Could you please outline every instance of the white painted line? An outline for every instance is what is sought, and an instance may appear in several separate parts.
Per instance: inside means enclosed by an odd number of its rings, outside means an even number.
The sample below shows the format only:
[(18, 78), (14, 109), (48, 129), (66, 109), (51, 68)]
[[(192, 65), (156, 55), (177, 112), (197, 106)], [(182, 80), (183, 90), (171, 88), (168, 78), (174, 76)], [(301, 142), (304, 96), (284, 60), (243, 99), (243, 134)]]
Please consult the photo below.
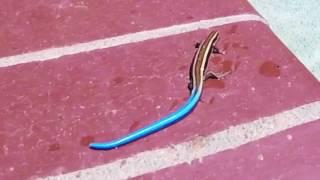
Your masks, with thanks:
[(236, 15), (204, 20), (199, 21), (191, 23), (177, 25), (146, 31), (137, 32), (98, 40), (61, 47), (47, 49), (28, 53), (6, 57), (0, 58), (0, 67), (6, 67), (24, 63), (27, 63), (37, 61), (46, 61), (61, 57), (66, 55), (70, 55), (85, 52), (101, 49), (113, 47), (121, 45), (139, 42), (147, 40), (169, 36), (194, 31), (201, 29), (205, 29), (217, 26), (234, 23), (246, 21), (256, 21), (261, 22), (266, 24), (266, 21), (261, 17), (257, 15), (253, 14), (242, 14), (240, 15)]
[(121, 159), (110, 163), (92, 168), (77, 171), (61, 175), (43, 178), (46, 180), (86, 180), (109, 179), (125, 179), (157, 171), (165, 168), (170, 167), (184, 163), (189, 163), (194, 160), (200, 160), (206, 156), (213, 155), (225, 150), (236, 148), (240, 146), (269, 136), (287, 129), (320, 119), (320, 101), (311, 103), (286, 111), (277, 114), (272, 116), (260, 118), (254, 121), (232, 127), (217, 133), (212, 134), (206, 137), (198, 137), (190, 141), (179, 144), (173, 145), (170, 147), (154, 150), (139, 153), (125, 159)]

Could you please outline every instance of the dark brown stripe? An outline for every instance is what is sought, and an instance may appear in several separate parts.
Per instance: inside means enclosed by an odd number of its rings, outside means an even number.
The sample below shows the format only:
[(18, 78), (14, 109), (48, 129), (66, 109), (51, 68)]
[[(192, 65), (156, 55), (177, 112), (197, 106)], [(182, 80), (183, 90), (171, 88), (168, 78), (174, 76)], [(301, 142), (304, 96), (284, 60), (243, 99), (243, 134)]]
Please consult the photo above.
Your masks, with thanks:
[(217, 41), (218, 39), (218, 32), (212, 31), (208, 36), (206, 40), (202, 43), (201, 44), (196, 54), (194, 61), (190, 70), (191, 70), (192, 68), (193, 72), (189, 74), (193, 74), (192, 75), (193, 90), (195, 88), (199, 88), (201, 84), (204, 79), (204, 75), (207, 65), (209, 58), (212, 52), (212, 48)]

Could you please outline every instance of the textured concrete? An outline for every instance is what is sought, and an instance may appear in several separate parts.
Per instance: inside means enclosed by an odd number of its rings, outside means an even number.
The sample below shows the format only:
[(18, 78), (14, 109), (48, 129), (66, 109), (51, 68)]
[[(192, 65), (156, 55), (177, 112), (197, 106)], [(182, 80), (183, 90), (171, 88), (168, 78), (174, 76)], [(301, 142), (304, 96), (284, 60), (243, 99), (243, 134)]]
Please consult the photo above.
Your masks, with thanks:
[[(250, 179), (249, 177), (260, 177), (259, 179), (271, 180), (268, 177), (277, 177), (288, 174), (288, 168), (292, 172), (297, 171), (301, 176), (305, 172), (295, 168), (302, 166), (319, 165), (319, 146), (313, 146), (319, 143), (316, 136), (312, 136), (319, 127), (320, 109), (320, 101), (292, 109), (267, 117), (260, 118), (257, 120), (231, 127), (217, 133), (212, 134), (206, 137), (200, 136), (195, 137), (189, 141), (178, 144), (173, 144), (169, 147), (138, 153), (130, 157), (92, 168), (81, 170), (66, 174), (44, 178), (47, 180), (85, 180), (108, 179), (125, 179), (142, 175), (137, 179), (173, 179), (171, 177), (178, 179), (202, 179), (214, 177), (218, 179), (239, 179), (239, 174), (246, 179)], [(318, 122), (311, 125), (313, 130), (309, 132), (310, 128), (302, 130), (305, 135), (303, 138), (311, 138), (302, 147), (297, 146), (296, 139), (299, 138), (300, 134), (286, 132), (288, 138), (282, 138), (283, 136), (273, 138), (278, 144), (271, 145), (265, 143), (262, 139), (293, 127), (305, 124), (311, 122)], [(291, 162), (297, 158), (293, 154), (290, 149), (285, 148), (292, 139), (295, 145), (290, 145), (299, 149), (304, 149), (298, 153), (301, 160), (295, 163), (295, 166), (289, 166), (286, 162)], [(269, 156), (281, 158), (283, 162), (279, 167), (274, 165), (274, 161), (264, 161), (264, 166), (257, 166), (256, 163)], [(243, 150), (242, 145), (249, 143), (254, 141), (258, 141), (250, 144), (261, 145), (261, 149), (250, 148), (250, 152)], [(308, 176), (315, 176), (320, 174), (315, 169), (320, 167), (314, 167), (309, 170)], [(314, 152), (311, 158), (303, 155), (309, 152)], [(264, 170), (269, 172), (267, 177), (262, 177)], [(277, 151), (285, 151), (280, 157)], [(245, 168), (250, 170), (250, 174), (246, 171), (240, 171)], [(262, 151), (269, 152), (267, 157)], [(304, 163), (303, 160), (305, 160), (312, 163)], [(268, 170), (271, 165), (274, 169)], [(300, 131), (297, 127), (295, 132)], [(231, 150), (232, 154), (226, 153)], [(231, 171), (236, 168), (238, 171)], [(251, 173), (256, 170), (258, 173)], [(209, 162), (208, 159), (214, 159)], [(227, 159), (228, 163), (224, 163)], [(276, 172), (275, 168), (279, 168)], [(269, 145), (269, 148), (264, 148)]]
[(179, 177), (176, 179), (190, 180), (194, 180), (198, 179), (205, 180), (219, 179), (224, 180), (318, 180), (320, 176), (320, 144), (319, 137), (315, 135), (319, 133), (320, 121), (318, 121), (288, 130), (261, 140), (244, 145), (234, 150), (230, 150), (211, 156), (174, 167), (168, 168), (155, 173), (151, 173), (133, 179), (138, 180), (163, 180), (172, 179), (172, 177)]
[[(185, 0), (170, 2), (170, 6), (163, 1), (129, 1), (125, 3), (114, 1), (100, 1), (90, 2), (62, 0), (58, 1), (37, 1), (33, 3), (22, 1), (4, 2), (0, 8), (0, 57), (10, 65), (0, 67), (0, 179), (33, 179), (40, 177), (52, 176), (114, 163), (133, 156), (144, 151), (151, 154), (158, 149), (164, 149), (170, 146), (176, 147), (197, 137), (210, 137), (247, 122), (258, 132), (265, 130), (261, 124), (253, 123), (259, 118), (273, 115), (320, 100), (319, 94), (320, 88), (319, 83), (286, 47), (282, 44), (265, 23), (251, 20), (220, 24), (223, 26), (207, 26), (206, 30), (194, 25), (193, 30), (176, 32), (168, 36), (150, 37), (137, 41), (112, 41), (113, 37), (121, 35), (134, 37), (136, 32), (159, 30), (168, 27), (171, 31), (175, 25), (196, 23), (232, 15), (257, 14), (246, 1), (234, 0), (230, 3), (223, 0), (205, 1)], [(93, 141), (109, 140), (130, 132), (151, 122), (173, 111), (186, 100), (189, 94), (186, 86), (188, 79), (188, 68), (195, 52), (194, 43), (205, 38), (212, 29), (221, 32), (221, 39), (217, 46), (226, 54), (217, 56), (209, 62), (209, 69), (218, 72), (233, 72), (224, 79), (207, 81), (202, 101), (191, 115), (174, 126), (134, 143), (112, 151), (99, 152), (88, 149), (87, 144)], [(45, 52), (49, 51), (58, 46), (58, 54), (42, 54), (41, 62), (34, 62), (33, 56), (23, 56), (22, 53)], [(89, 42), (81, 45), (83, 49), (69, 53), (70, 47), (83, 42)], [(142, 159), (145, 166), (141, 167), (146, 173), (150, 159)], [(92, 48), (90, 42), (98, 42), (99, 47)], [(225, 141), (224, 147), (236, 147)], [(301, 122), (315, 121), (319, 118), (312, 118)], [(290, 127), (282, 123), (279, 127), (285, 129)], [(269, 127), (279, 126), (273, 121)], [(240, 140), (234, 144), (248, 143)], [(15, 61), (21, 57), (26, 61)], [(108, 39), (107, 46), (102, 40)], [(239, 131), (232, 131), (231, 136)], [(119, 167), (125, 164), (120, 162)]]
[(320, 80), (320, 50), (319, 46), (320, 42), (320, 22), (319, 18), (320, 6), (320, 0), (309, 0), (305, 1), (299, 0), (248, 0), (257, 10), (262, 16), (266, 18), (270, 25), (272, 29), (277, 35), (308, 69)]
[(76, 43), (71, 45), (60, 47), (50, 48), (42, 50), (21, 54), (14, 55), (5, 57), (0, 57), (0, 67), (6, 67), (24, 63), (28, 63), (36, 61), (47, 61), (69, 55), (77, 54), (91, 51), (103, 49), (134, 43), (140, 42), (153, 39), (166, 37), (175, 35), (183, 33), (191, 32), (202, 29), (207, 29), (229, 24), (233, 23), (249, 21), (258, 21), (266, 24), (266, 21), (260, 16), (256, 14), (238, 14), (240, 15), (225, 16), (217, 18), (207, 19), (193, 22), (170, 26), (162, 28), (130, 33), (118, 36), (111, 37), (90, 41), (83, 43)]
[(0, 7), (0, 42), (5, 42), (0, 44), (0, 56), (5, 56), (30, 52), (51, 47), (63, 46), (107, 37), (111, 37), (138, 31), (153, 29), (173, 25), (197, 21), (211, 17), (215, 17), (254, 12), (253, 8), (249, 6), (245, 6), (246, 2), (240, 1), (236, 1), (226, 4), (221, 0), (215, 1), (214, 7), (215, 11), (202, 11), (212, 5), (210, 0), (202, 0), (201, 3), (193, 0), (178, 1), (164, 0), (160, 1), (156, 0), (143, 1), (131, 0), (126, 1), (104, 0), (85, 1), (81, 0), (52, 0), (46, 1), (32, 0), (28, 1), (14, 0), (3, 1)]

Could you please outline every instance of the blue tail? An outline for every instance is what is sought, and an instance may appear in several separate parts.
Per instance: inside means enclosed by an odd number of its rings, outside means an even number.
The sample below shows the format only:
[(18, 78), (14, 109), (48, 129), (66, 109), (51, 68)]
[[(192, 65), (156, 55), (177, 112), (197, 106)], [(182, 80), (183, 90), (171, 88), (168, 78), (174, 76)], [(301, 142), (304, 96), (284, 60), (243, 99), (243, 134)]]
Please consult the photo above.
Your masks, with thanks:
[(181, 120), (190, 113), (192, 112), (192, 111), (196, 106), (199, 100), (201, 95), (201, 91), (196, 91), (195, 89), (191, 95), (186, 103), (176, 111), (157, 121), (149, 125), (118, 139), (112, 141), (101, 143), (90, 143), (89, 147), (96, 150), (107, 150), (116, 148), (132, 142), (159, 131)]

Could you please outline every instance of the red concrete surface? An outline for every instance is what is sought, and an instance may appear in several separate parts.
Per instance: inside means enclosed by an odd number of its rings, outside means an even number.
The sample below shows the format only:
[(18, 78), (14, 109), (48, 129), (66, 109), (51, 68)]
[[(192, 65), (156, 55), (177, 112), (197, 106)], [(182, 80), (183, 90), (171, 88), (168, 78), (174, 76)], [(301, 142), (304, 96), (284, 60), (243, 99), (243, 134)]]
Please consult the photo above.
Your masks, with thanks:
[(244, 13), (253, 12), (253, 9), (244, 0), (233, 0), (232, 3), (227, 3), (223, 0), (203, 0), (200, 2), (193, 0), (177, 0), (173, 1), (167, 0), (158, 1), (152, 0), (138, 0), (114, 1), (96, 0), (92, 1), (74, 0), (11, 0), (2, 2), (0, 8), (0, 56), (5, 56), (23, 53), (46, 48), (84, 42), (102, 38), (110, 37), (133, 32), (163, 27), (206, 19), (214, 17), (225, 16)]
[[(293, 56), (279, 42), (263, 24), (250, 22), (216, 28), (221, 32), (221, 41), (218, 46), (225, 51), (227, 55), (216, 58), (215, 66), (211, 67), (221, 72), (233, 69), (233, 73), (222, 82), (209, 81), (204, 92), (203, 101), (189, 117), (172, 127), (145, 139), (113, 151), (99, 152), (88, 149), (87, 144), (94, 140), (110, 140), (147, 124), (177, 108), (188, 96), (187, 84), (188, 68), (195, 50), (192, 43), (205, 37), (209, 31), (201, 31), (135, 44), (66, 57), (56, 61), (21, 65), (0, 69), (1, 123), (1, 162), (0, 173), (6, 179), (18, 179), (22, 177), (54, 175), (101, 164), (145, 150), (163, 147), (190, 139), (196, 135), (206, 135), (262, 116), (269, 115), (319, 99), (319, 84)], [(253, 26), (255, 30), (247, 33)], [(250, 37), (260, 37), (255, 39)]]
[[(109, 140), (137, 129), (174, 110), (185, 101), (189, 93), (187, 89), (188, 69), (195, 50), (192, 44), (207, 37), (209, 30), (205, 30), (86, 53), (68, 56), (53, 61), (25, 64), (0, 69), (0, 163), (0, 179), (24, 179), (59, 174), (103, 164), (119, 158), (127, 157), (138, 152), (163, 147), (190, 139), (196, 135), (204, 136), (259, 117), (272, 114), (320, 99), (319, 93), (320, 89), (319, 83), (280, 42), (264, 24), (257, 22), (248, 22), (214, 28), (221, 33), (221, 40), (217, 46), (227, 54), (215, 58), (208, 68), (220, 72), (233, 71), (224, 81), (207, 81), (203, 101), (190, 116), (172, 127), (137, 142), (112, 151), (95, 151), (88, 149), (87, 144), (93, 141)], [(90, 22), (88, 26), (97, 28), (86, 34), (75, 24), (70, 24), (66, 27), (54, 24), (65, 32), (80, 34), (68, 40), (59, 38), (60, 34), (53, 34), (49, 31), (41, 35), (32, 30), (30, 36), (45, 37), (51, 42), (46, 47), (83, 41), (106, 36), (113, 36), (112, 32), (124, 33), (139, 30), (198, 20), (202, 18), (210, 18), (246, 11), (253, 11), (245, 1), (227, 3), (223, 12), (219, 6), (208, 6), (207, 1), (196, 5), (174, 3), (167, 7), (176, 11), (170, 16), (161, 17), (157, 20), (151, 20), (148, 14), (152, 8), (162, 9), (165, 5), (141, 3), (138, 14), (143, 15), (140, 21), (149, 24), (139, 28), (126, 29), (128, 21), (116, 21), (120, 24), (108, 33), (101, 34), (104, 28), (100, 28), (95, 21), (86, 21), (79, 19), (80, 24)], [(12, 45), (7, 44), (5, 52), (0, 54), (5, 55), (42, 48), (38, 47), (36, 38), (31, 44), (29, 38), (20, 42), (26, 45), (26, 49), (17, 46), (18, 51), (12, 50)], [(129, 18), (127, 13), (115, 11), (121, 18)], [(187, 19), (189, 11), (193, 18)], [(9, 43), (18, 41), (9, 38)], [(128, 13), (131, 7), (127, 3)], [(94, 7), (91, 11), (97, 11)]]
[(319, 135), (320, 121), (318, 121), (288, 130), (256, 142), (250, 143), (234, 150), (230, 150), (211, 156), (202, 159), (202, 162), (194, 161), (189, 165), (185, 164), (165, 169), (158, 172), (149, 174), (135, 178), (135, 180), (147, 180), (151, 179), (156, 180), (162, 180), (177, 178), (177, 179), (192, 180), (196, 179), (207, 180), (217, 179), (230, 180), (240, 180), (238, 179), (252, 180), (318, 180), (320, 176), (320, 146)]

